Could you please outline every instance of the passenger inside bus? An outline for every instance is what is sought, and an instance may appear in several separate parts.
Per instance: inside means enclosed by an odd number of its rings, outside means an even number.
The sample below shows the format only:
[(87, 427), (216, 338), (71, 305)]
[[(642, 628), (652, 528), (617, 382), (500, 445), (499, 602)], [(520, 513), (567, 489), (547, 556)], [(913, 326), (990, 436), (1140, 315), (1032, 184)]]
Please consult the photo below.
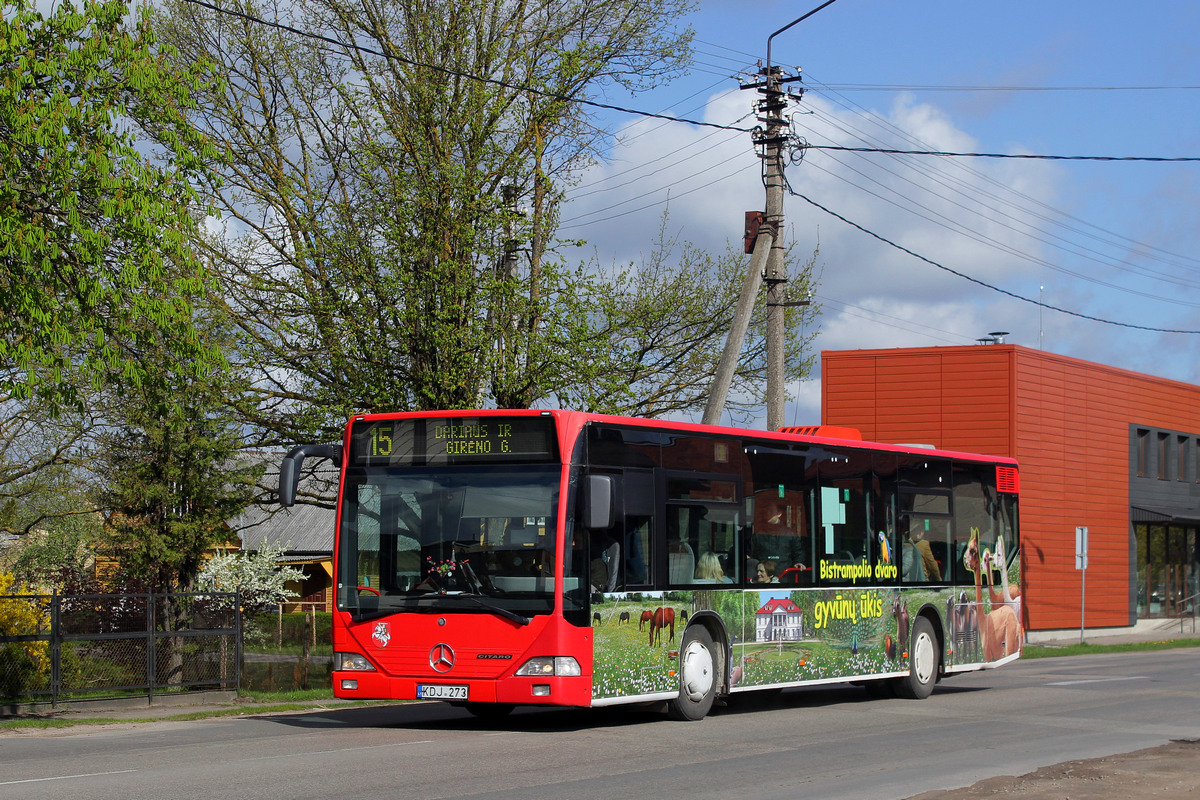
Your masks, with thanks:
[(773, 559), (765, 559), (757, 563), (755, 574), (755, 582), (760, 584), (779, 583), (779, 580), (776, 574), (777, 564)]
[(617, 588), (619, 574), (618, 569), (620, 562), (620, 544), (606, 533), (597, 533), (592, 536), (591, 543), (590, 580), (592, 592), (612, 592)]
[(789, 526), (785, 520), (785, 512), (779, 501), (771, 497), (766, 497), (761, 503), (754, 526), (751, 550), (751, 557), (757, 561), (770, 560), (790, 571), (789, 574), (798, 576), (808, 570), (805, 562), (809, 559), (806, 554), (807, 540)]
[(924, 537), (924, 531), (925, 523), (923, 519), (917, 518), (911, 518), (909, 529), (909, 539), (915, 551), (920, 557), (924, 575), (929, 581), (941, 582), (941, 571), (938, 562), (934, 556), (929, 543)]
[(706, 551), (701, 555), (695, 571), (696, 583), (729, 583), (733, 582), (725, 575), (717, 554), (711, 551)]

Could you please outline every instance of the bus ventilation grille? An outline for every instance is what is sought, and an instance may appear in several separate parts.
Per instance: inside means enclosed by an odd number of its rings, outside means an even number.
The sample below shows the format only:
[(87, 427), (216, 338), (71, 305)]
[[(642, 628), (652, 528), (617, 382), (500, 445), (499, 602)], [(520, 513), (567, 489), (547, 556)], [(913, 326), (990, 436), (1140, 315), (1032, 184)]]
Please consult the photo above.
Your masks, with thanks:
[(996, 471), (997, 488), (1000, 492), (1013, 493), (1018, 493), (1019, 489), (1019, 480), (1017, 468), (1006, 466), (997, 466)]
[(862, 441), (862, 435), (859, 430), (849, 427), (821, 425), (817, 426), (788, 426), (779, 428), (777, 432), (789, 434), (816, 437)]

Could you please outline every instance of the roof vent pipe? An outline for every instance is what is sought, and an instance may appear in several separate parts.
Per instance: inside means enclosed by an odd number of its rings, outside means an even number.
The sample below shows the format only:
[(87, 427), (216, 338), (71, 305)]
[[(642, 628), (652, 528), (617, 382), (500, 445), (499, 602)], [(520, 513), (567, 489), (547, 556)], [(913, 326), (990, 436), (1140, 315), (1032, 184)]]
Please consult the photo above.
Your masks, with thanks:
[(1003, 344), (1005, 335), (1006, 337), (1010, 333), (1006, 331), (997, 331), (993, 332), (989, 332), (986, 337), (978, 338), (976, 341), (981, 344), (988, 345)]

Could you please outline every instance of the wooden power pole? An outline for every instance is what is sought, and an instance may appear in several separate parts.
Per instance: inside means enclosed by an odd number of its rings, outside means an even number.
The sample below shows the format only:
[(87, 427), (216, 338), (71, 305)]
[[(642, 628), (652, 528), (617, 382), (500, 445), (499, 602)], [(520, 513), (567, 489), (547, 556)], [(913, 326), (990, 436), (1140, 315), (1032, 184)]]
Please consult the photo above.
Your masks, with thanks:
[(780, 68), (771, 64), (772, 39), (836, 1), (826, 0), (822, 4), (771, 34), (767, 40), (766, 67), (760, 67), (758, 81), (741, 87), (756, 89), (761, 96), (756, 105), (760, 125), (753, 131), (754, 141), (763, 165), (763, 178), (766, 191), (765, 214), (754, 241), (750, 262), (725, 348), (718, 365), (702, 421), (706, 424), (719, 424), (737, 365), (755, 300), (762, 282), (767, 282), (767, 430), (776, 430), (784, 425), (786, 325), (784, 308), (808, 302), (790, 303), (785, 300), (787, 279), (783, 238), (784, 152), (790, 133), (783, 114), (791, 97), (783, 91), (782, 84), (800, 79), (799, 75), (783, 78)]
[(784, 355), (786, 342), (784, 296), (787, 279), (783, 235), (783, 207), (784, 191), (783, 154), (788, 135), (783, 113), (788, 103), (788, 98), (781, 88), (781, 72), (778, 67), (760, 68), (761, 81), (742, 87), (757, 89), (762, 96), (757, 103), (759, 125), (754, 132), (754, 140), (763, 164), (763, 177), (766, 191), (765, 214), (754, 241), (750, 262), (735, 312), (732, 326), (716, 372), (702, 421), (706, 424), (718, 424), (724, 409), (758, 291), (765, 280), (767, 287), (768, 322), (767, 327), (767, 427), (773, 431), (784, 423)]

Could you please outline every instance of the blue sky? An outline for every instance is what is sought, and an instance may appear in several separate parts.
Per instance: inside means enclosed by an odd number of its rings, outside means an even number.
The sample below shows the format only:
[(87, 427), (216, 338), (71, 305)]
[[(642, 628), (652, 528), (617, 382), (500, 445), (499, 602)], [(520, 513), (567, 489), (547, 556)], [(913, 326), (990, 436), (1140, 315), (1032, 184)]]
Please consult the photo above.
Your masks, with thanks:
[[(788, 180), (798, 193), (936, 263), (1003, 290), (988, 289), (887, 246), (796, 197), (785, 202), (788, 233), (807, 255), (819, 244), (820, 350), (970, 344), (991, 331), (1009, 331), (1009, 342), (1192, 383), (1200, 383), (1200, 334), (1163, 333), (1129, 326), (1200, 331), (1200, 163), (1168, 163), (961, 159), (808, 151), (803, 163), (787, 167)], [(1200, 4), (1183, 0), (1140, 4), (1064, 1), (991, 4), (944, 0), (840, 0), (772, 40), (773, 63), (803, 69), (805, 98), (793, 107), (796, 131), (812, 144), (1072, 156), (1200, 157)], [(669, 197), (671, 225), (683, 238), (716, 250), (740, 238), (743, 212), (764, 205), (758, 165), (748, 135), (616, 114), (607, 118), (620, 134), (606, 161), (589, 170), (563, 213), (564, 234), (585, 238), (601, 263), (630, 262), (647, 250)], [(690, 76), (634, 98), (610, 92), (605, 101), (689, 119), (748, 128), (753, 92), (739, 91), (732, 75), (764, 56), (767, 36), (821, 3), (740, 3), (706, 0), (689, 20), (696, 32), (697, 64)], [(787, 422), (811, 423), (819, 420), (819, 381), (815, 378), (793, 388)], [(1004, 292), (1075, 312), (1083, 317), (1048, 310)], [(938, 87), (992, 87), (967, 92)]]

